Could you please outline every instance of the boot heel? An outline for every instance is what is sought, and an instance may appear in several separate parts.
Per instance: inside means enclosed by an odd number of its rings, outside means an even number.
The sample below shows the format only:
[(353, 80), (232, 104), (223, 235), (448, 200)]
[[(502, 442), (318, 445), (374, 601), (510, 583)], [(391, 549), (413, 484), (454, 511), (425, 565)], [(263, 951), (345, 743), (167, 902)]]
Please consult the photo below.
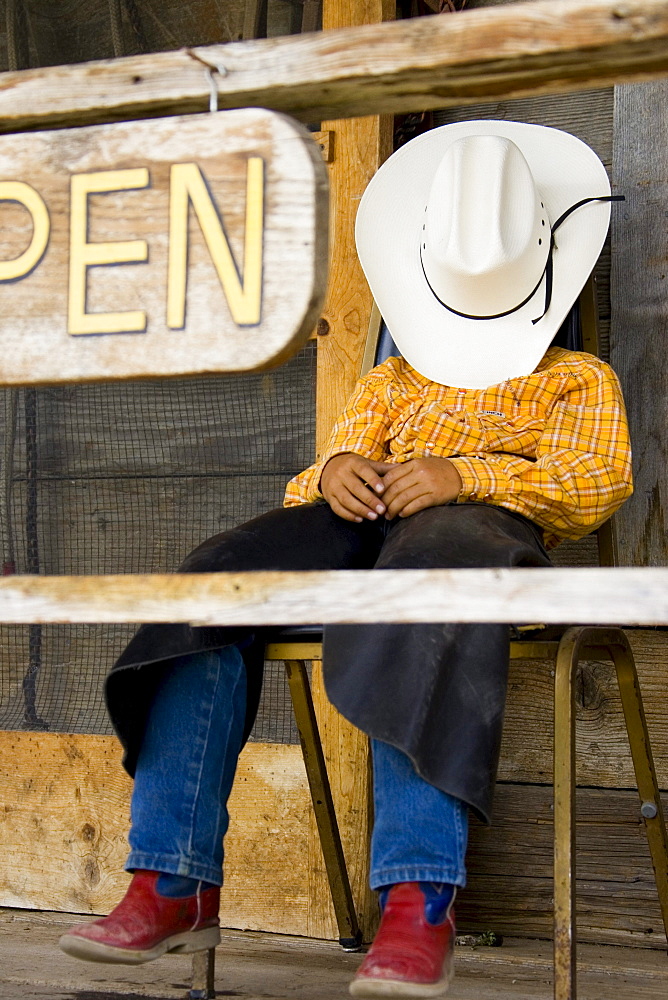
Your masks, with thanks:
[(219, 926), (188, 932), (178, 937), (181, 939), (169, 947), (169, 953), (176, 954), (188, 954), (200, 951), (208, 950), (214, 948), (219, 944), (221, 939)]

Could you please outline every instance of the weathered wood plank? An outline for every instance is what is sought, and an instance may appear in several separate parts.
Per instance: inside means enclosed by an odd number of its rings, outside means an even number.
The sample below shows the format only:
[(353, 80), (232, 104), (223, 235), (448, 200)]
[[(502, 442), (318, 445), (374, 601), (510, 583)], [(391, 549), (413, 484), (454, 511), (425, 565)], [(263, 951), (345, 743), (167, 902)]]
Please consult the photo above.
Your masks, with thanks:
[[(318, 325), (318, 336), (316, 414), (316, 454), (320, 452), (359, 375), (361, 361), (373, 300), (355, 251), (354, 224), (359, 198), (376, 170), (392, 150), (393, 118), (385, 115), (324, 122), (322, 126), (335, 136), (335, 154), (329, 168), (330, 194), (330, 263), (328, 287), (322, 318)], [(366, 940), (373, 938), (376, 907), (368, 886), (368, 847), (371, 819), (368, 776), (368, 739), (337, 712), (326, 698), (320, 670), (316, 667), (313, 673), (313, 695), (347, 862), (359, 923)], [(395, 16), (394, 0), (323, 0), (322, 27), (328, 33), (345, 26), (377, 25)], [(310, 933), (316, 936), (330, 934), (329, 890), (321, 864), (315, 866), (311, 880)], [(317, 830), (312, 816), (309, 826), (309, 850), (316, 862), (320, 853)]]
[(417, 18), (392, 24), (355, 27), (307, 35), (254, 41), (90, 63), (77, 66), (5, 74), (0, 80), (0, 122), (5, 132), (59, 124), (79, 124), (206, 110), (211, 96), (209, 66), (215, 70), (219, 107), (261, 106), (281, 110), (307, 121), (430, 108), (543, 93), (558, 93), (662, 76), (668, 72), (668, 1), (657, 0), (573, 0), (556, 5), (549, 0), (465, 11), (454, 17)]
[(126, 837), (129, 818), (130, 780), (120, 766), (120, 748), (114, 737), (67, 736), (3, 731), (0, 735), (0, 765), (3, 799), (0, 823), (7, 850), (0, 862), (0, 905), (89, 912), (106, 911), (124, 893), (129, 877), (121, 870), (127, 850)]
[[(635, 789), (636, 783), (614, 667), (610, 661), (583, 661), (576, 685), (576, 781), (582, 786)], [(554, 661), (511, 660), (499, 773), (500, 780), (507, 782), (552, 783)], [(661, 789), (668, 790), (668, 715), (666, 711), (666, 662), (668, 658), (668, 631), (630, 630), (627, 634), (635, 655), (659, 785)]]
[(0, 138), (2, 227), (0, 233), (0, 383), (9, 385), (258, 370), (282, 362), (303, 345), (315, 323), (325, 291), (328, 205), (326, 170), (319, 150), (307, 130), (282, 116), (255, 108), (209, 115), (180, 117)]
[[(553, 856), (552, 789), (547, 787), (507, 785), (497, 786), (493, 826), (485, 827), (473, 820), (468, 855), (469, 884), (456, 900), (459, 931), (493, 930), (510, 935), (548, 937), (552, 936), (552, 862)], [(644, 947), (666, 948), (666, 941), (645, 833), (640, 819), (637, 793), (580, 789), (577, 794), (577, 872), (578, 940), (612, 944), (630, 943)]]
[[(130, 877), (123, 871), (132, 783), (120, 766), (121, 750), (115, 737), (0, 732), (0, 776), (3, 792), (0, 828), (4, 848), (0, 860), (0, 905), (85, 913), (106, 913), (121, 899)], [(221, 917), (222, 926), (297, 934), (308, 933), (307, 816), (311, 804), (299, 746), (249, 744), (242, 754), (230, 802), (231, 824), (226, 840), (226, 883), (222, 894)]]
[(499, 569), (421, 570), (277, 572), (56, 577), (17, 576), (0, 579), (0, 623), (67, 622), (187, 621), (193, 624), (274, 624), (324, 622), (377, 622), (382, 607), (381, 620), (398, 622), (463, 621), (544, 622), (654, 624), (668, 623), (668, 568), (583, 568), (569, 569)]
[[(131, 781), (120, 767), (120, 749), (115, 738), (27, 733), (0, 733), (0, 763), (4, 807), (0, 815), (3, 849), (0, 859), (0, 905), (90, 913), (107, 913), (121, 897), (127, 884), (124, 865)], [(252, 744), (243, 751), (230, 803), (232, 822), (226, 841), (226, 876), (221, 915), (223, 926), (313, 935), (317, 930), (308, 916), (309, 881), (323, 867), (321, 858), (309, 857), (306, 840), (310, 807), (300, 748)], [(458, 924), (461, 932), (494, 929), (505, 934), (551, 936), (551, 788), (500, 784), (497, 789), (494, 827), (472, 823), (468, 887), (458, 898)], [(629, 943), (665, 948), (645, 837), (638, 818), (638, 801), (635, 793), (582, 790), (578, 794), (579, 934), (582, 941)], [(322, 915), (317, 932), (332, 934)], [(360, 820), (356, 815), (350, 817), (351, 830)]]
[(666, 239), (668, 192), (668, 80), (647, 85), (615, 88), (615, 132), (613, 178), (616, 188), (627, 196), (622, 212), (613, 213), (612, 230), (615, 249), (612, 262), (611, 284), (614, 291), (612, 306), (611, 361), (619, 374), (625, 394), (634, 449), (635, 494), (616, 516), (617, 548), (622, 565), (668, 565), (668, 482), (665, 474), (668, 461), (668, 373), (665, 362), (665, 347), (668, 330), (668, 265)]
[(316, 455), (320, 454), (329, 436), (332, 425), (343, 409), (359, 377), (373, 302), (372, 296), (359, 262), (355, 248), (354, 227), (359, 200), (376, 170), (392, 151), (393, 121), (391, 116), (371, 117), (325, 122), (324, 127), (333, 131), (336, 145), (335, 158), (329, 169), (330, 183), (330, 236), (331, 248), (328, 288), (319, 330), (316, 405)]

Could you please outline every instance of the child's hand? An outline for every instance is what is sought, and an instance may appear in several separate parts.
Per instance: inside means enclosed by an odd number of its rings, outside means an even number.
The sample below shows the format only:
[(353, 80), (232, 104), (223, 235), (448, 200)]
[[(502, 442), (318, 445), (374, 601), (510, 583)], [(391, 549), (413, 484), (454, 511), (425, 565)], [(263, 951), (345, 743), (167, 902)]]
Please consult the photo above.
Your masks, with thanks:
[(385, 518), (406, 517), (428, 507), (441, 505), (456, 499), (462, 487), (462, 480), (454, 464), (447, 459), (436, 457), (424, 457), (393, 465), (384, 475), (383, 481), (385, 486), (383, 499), (387, 509)]
[(386, 505), (379, 499), (385, 488), (382, 477), (387, 471), (396, 467), (387, 463), (373, 461), (354, 453), (345, 453), (334, 456), (325, 464), (320, 480), (320, 490), (334, 512), (346, 520), (360, 522), (364, 519), (376, 520), (379, 515), (386, 514)]

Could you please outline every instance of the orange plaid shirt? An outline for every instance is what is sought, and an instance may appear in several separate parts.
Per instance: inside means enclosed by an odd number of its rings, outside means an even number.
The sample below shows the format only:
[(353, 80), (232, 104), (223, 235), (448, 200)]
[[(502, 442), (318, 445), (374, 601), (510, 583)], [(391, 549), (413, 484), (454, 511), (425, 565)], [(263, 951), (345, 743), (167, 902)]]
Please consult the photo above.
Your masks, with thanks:
[(324, 465), (334, 455), (352, 451), (371, 459), (396, 463), (427, 456), (447, 457), (455, 464), (463, 483), (457, 502), (482, 502), (498, 505), (525, 515), (544, 530), (546, 546), (551, 547), (566, 538), (578, 538), (597, 528), (632, 492), (631, 452), (625, 409), (619, 383), (611, 368), (592, 355), (551, 347), (533, 373), (481, 390), (464, 390), (438, 384), (422, 376), (402, 358), (392, 357), (360, 379), (347, 407), (335, 425), (321, 459), (288, 483), (284, 502), (286, 506), (323, 499), (318, 487)]

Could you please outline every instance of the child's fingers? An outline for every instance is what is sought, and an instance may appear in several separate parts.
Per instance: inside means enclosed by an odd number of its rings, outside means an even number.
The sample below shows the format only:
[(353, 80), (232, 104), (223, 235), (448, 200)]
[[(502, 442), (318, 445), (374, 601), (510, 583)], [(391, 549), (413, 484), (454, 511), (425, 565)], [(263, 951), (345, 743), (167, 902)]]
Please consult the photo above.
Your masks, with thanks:
[(355, 459), (351, 464), (351, 471), (364, 483), (374, 491), (379, 494), (383, 492), (385, 487), (382, 477), (379, 471), (384, 469), (386, 463), (378, 463), (359, 456), (350, 456)]
[(432, 501), (431, 495), (423, 483), (418, 482), (414, 482), (401, 489), (388, 503), (386, 517), (389, 519), (399, 516), (407, 516), (417, 510), (431, 505)]
[[(379, 505), (383, 508), (377, 511), (363, 499), (356, 497), (354, 493), (344, 487), (331, 497), (329, 501), (334, 512), (349, 519), (360, 521), (364, 519), (376, 520), (380, 513), (384, 513), (385, 509), (384, 505)], [(370, 491), (366, 491), (372, 502), (376, 499)]]
[(381, 500), (379, 495), (384, 489), (383, 481), (369, 460), (354, 453), (344, 453), (331, 459), (324, 468), (320, 484), (323, 495), (335, 512), (349, 520), (366, 519), (373, 520), (386, 512), (386, 506)]
[(375, 493), (364, 484), (358, 476), (352, 475), (341, 484), (345, 493), (339, 491), (339, 498), (348, 508), (363, 516), (373, 520), (379, 515), (385, 514), (386, 506)]

